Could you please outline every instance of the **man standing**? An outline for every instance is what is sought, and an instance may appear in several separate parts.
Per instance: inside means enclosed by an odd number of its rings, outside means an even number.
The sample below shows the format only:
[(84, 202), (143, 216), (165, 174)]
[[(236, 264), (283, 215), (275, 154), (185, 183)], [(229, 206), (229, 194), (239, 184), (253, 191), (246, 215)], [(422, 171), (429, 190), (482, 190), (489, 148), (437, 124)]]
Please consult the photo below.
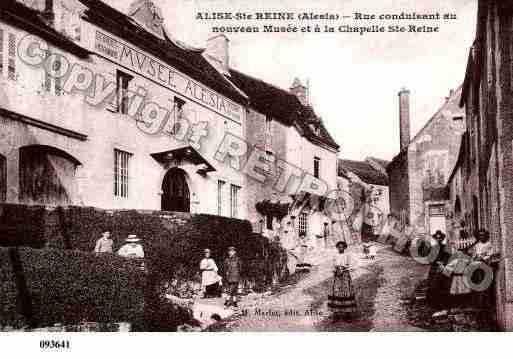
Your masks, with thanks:
[(110, 237), (111, 234), (109, 230), (104, 230), (102, 233), (102, 237), (97, 240), (95, 246), (94, 251), (97, 255), (103, 253), (112, 253), (113, 251), (113, 241)]
[(232, 305), (236, 307), (238, 299), (237, 296), (238, 288), (240, 280), (241, 266), (241, 262), (236, 253), (235, 247), (231, 246), (228, 249), (228, 255), (223, 264), (223, 268), (226, 286), (228, 297), (225, 303), (225, 306), (230, 306)]

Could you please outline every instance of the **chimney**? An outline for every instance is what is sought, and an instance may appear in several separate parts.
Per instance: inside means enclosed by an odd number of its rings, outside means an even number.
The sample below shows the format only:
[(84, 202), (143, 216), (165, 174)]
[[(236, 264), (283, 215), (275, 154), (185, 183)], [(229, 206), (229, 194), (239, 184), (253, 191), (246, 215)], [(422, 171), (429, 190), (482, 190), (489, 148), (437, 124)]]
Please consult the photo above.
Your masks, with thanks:
[(403, 87), (398, 94), (399, 98), (399, 110), (400, 132), (400, 149), (401, 151), (409, 145), (410, 139), (410, 91)]
[(206, 59), (220, 72), (225, 75), (229, 75), (230, 66), (229, 51), (229, 40), (224, 34), (220, 34), (215, 36), (208, 39), (207, 42), (206, 48), (203, 54)]
[(308, 88), (302, 84), (300, 80), (296, 77), (294, 80), (292, 85), (290, 89), (290, 93), (296, 96), (303, 105), (305, 106), (309, 105), (308, 96)]
[(134, 0), (131, 4), (128, 11), (128, 15), (140, 25), (149, 31), (161, 38), (164, 39), (164, 33), (163, 24), (164, 20), (161, 8), (154, 4), (153, 0)]

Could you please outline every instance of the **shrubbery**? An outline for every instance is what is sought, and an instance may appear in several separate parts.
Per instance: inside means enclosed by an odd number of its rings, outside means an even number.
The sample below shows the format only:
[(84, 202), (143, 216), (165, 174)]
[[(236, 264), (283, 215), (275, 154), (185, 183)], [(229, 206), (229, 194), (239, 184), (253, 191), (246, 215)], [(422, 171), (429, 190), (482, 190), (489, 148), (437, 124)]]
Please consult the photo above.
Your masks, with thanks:
[(104, 322), (130, 322), (134, 323), (143, 319), (144, 278), (139, 268), (126, 260), (112, 255), (96, 256), (92, 254), (73, 251), (47, 250), (38, 250), (27, 248), (0, 248), (0, 274), (2, 290), (0, 292), (0, 325), (20, 326), (22, 317), (25, 324), (42, 327), (58, 323), (71, 324), (85, 321)]
[[(242, 276), (258, 287), (263, 287), (271, 283), (273, 277), (282, 272), (285, 265), (285, 255), (280, 246), (259, 235), (252, 233), (251, 224), (247, 221), (224, 217), (200, 214), (171, 213), (167, 212), (124, 210), (109, 211), (90, 207), (60, 207), (52, 209), (19, 205), (0, 205), (0, 230), (7, 234), (0, 239), (0, 246), (27, 246), (35, 248), (47, 247), (92, 252), (96, 241), (104, 229), (111, 229), (115, 249), (119, 248), (128, 234), (136, 234), (144, 240), (143, 244), (146, 255), (146, 265), (155, 282), (177, 278), (183, 280), (192, 280), (197, 277), (204, 248), (211, 248), (212, 256), (220, 266), (229, 246), (236, 246), (244, 264)], [(11, 229), (18, 228), (18, 232)]]
[[(83, 320), (104, 322), (121, 321), (134, 322), (136, 330), (169, 330), (188, 316), (183, 310), (165, 302), (162, 297), (162, 289), (166, 284), (199, 282), (199, 263), (202, 257), (204, 248), (209, 248), (220, 269), (229, 246), (235, 246), (243, 263), (242, 279), (252, 289), (265, 289), (284, 274), (286, 266), (286, 255), (280, 245), (252, 232), (251, 224), (247, 221), (210, 215), (128, 210), (107, 211), (90, 207), (58, 207), (52, 209), (19, 205), (0, 205), (0, 246), (11, 246), (11, 255), (15, 247), (25, 278), (19, 283), (20, 276), (14, 276), (12, 262), (6, 249), (0, 248), (0, 299), (0, 324), (17, 323), (26, 304), (17, 299), (21, 283), (25, 283), (31, 301), (33, 322), (39, 326), (51, 325), (57, 322), (76, 323)], [(113, 254), (97, 257), (92, 253), (96, 242), (105, 228), (111, 230), (114, 243), (114, 251), (118, 249), (129, 234), (136, 234), (143, 239), (147, 274), (144, 279), (139, 268)]]

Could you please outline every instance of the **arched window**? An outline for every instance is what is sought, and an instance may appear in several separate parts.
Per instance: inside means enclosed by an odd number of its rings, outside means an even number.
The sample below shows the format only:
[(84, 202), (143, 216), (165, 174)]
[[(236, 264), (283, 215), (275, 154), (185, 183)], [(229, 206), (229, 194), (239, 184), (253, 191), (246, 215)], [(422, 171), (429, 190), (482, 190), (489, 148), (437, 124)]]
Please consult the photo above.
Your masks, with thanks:
[(59, 205), (72, 204), (75, 191), (76, 181), (75, 177), (76, 169), (81, 163), (66, 152), (53, 147), (41, 145), (32, 145), (20, 148), (19, 169), (20, 176), (19, 177), (20, 184), (19, 201), (25, 203)]

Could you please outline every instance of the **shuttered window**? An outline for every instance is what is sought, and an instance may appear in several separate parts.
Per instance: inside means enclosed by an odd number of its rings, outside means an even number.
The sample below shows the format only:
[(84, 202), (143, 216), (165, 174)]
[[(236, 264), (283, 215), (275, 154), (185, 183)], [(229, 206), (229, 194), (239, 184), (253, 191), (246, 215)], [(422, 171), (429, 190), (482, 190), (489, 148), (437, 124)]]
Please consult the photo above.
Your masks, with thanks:
[(306, 236), (308, 229), (308, 214), (304, 212), (303, 212), (301, 213), (300, 213), (298, 221), (298, 231), (300, 235), (303, 234), (305, 234)]
[(219, 216), (222, 216), (223, 214), (223, 196), (224, 186), (226, 182), (222, 180), (218, 180), (217, 187), (217, 212)]
[(238, 218), (239, 212), (239, 195), (240, 187), (232, 184), (231, 187), (231, 217), (234, 218)]
[(7, 184), (7, 176), (6, 159), (4, 156), (0, 155), (0, 202), (6, 202)]
[(8, 79), (13, 81), (16, 80), (16, 38), (14, 34), (10, 33), (9, 32), (8, 41)]
[(4, 50), (3, 52), (4, 44), (4, 30), (0, 28), (0, 77), (3, 73), (4, 61)]

